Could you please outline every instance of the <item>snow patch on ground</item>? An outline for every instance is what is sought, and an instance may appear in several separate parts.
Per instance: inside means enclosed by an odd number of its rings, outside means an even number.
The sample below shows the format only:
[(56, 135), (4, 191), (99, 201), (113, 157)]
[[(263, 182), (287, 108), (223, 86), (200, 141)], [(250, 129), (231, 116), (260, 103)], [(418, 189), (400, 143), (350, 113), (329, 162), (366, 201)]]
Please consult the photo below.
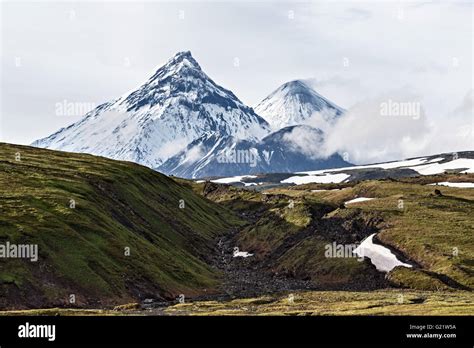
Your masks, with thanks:
[(424, 158), (418, 158), (377, 164), (366, 165), (320, 170), (315, 171), (299, 172), (297, 174), (319, 175), (327, 173), (346, 171), (358, 169), (362, 169), (379, 168), (383, 169), (406, 168), (412, 169), (423, 175), (441, 174), (446, 170), (453, 169), (468, 168), (461, 173), (474, 173), (474, 159), (460, 158), (441, 164), (439, 162), (446, 158), (439, 157), (428, 160), (425, 156)]
[(344, 203), (345, 205), (355, 203), (367, 201), (373, 200), (375, 198), (360, 197), (347, 201)]
[(422, 175), (431, 175), (444, 173), (446, 170), (457, 169), (461, 169), (468, 168), (461, 173), (474, 173), (474, 159), (460, 158), (452, 161), (440, 164), (441, 163), (435, 163), (411, 167), (409, 168), (416, 171)]
[[(285, 184), (289, 183), (299, 185), (311, 183), (339, 183), (343, 182), (351, 176), (350, 171), (358, 169), (362, 169), (379, 168), (384, 169), (407, 168), (415, 171), (422, 175), (430, 175), (443, 173), (447, 170), (454, 169), (465, 169), (460, 173), (474, 173), (474, 159), (464, 158), (460, 158), (444, 163), (437, 163), (446, 159), (442, 157), (433, 158), (429, 160), (425, 157), (406, 160), (368, 165), (363, 165), (348, 167), (312, 171), (298, 172), (294, 175), (279, 182)], [(222, 183), (232, 183), (241, 182), (242, 178), (252, 178), (256, 176), (248, 175), (246, 176), (238, 176), (213, 180), (213, 182)], [(243, 183), (247, 186), (253, 185), (253, 183)], [(323, 190), (314, 190), (311, 192), (317, 192)]]
[(242, 251), (241, 250), (240, 252), (238, 247), (235, 247), (233, 252), (233, 256), (234, 258), (239, 257), (248, 258), (246, 257), (254, 256), (252, 255), (254, 254)]
[(437, 182), (439, 183), (428, 184), (431, 185), (435, 186), (439, 185), (451, 187), (464, 188), (474, 188), (474, 183), (466, 182)]
[(337, 191), (341, 191), (347, 189), (345, 188), (336, 188), (334, 189), (315, 189), (310, 191), (313, 192), (322, 192)]
[[(401, 167), (415, 166), (417, 165), (429, 163), (434, 160), (427, 161), (427, 158), (417, 158), (415, 159), (407, 160), (391, 162), (377, 164), (363, 165), (347, 167), (320, 170), (314, 171), (298, 172), (298, 174), (304, 174), (315, 175), (327, 173), (336, 172), (347, 170), (363, 169), (376, 168), (389, 169)], [(441, 160), (444, 158), (439, 158), (436, 160)]]
[(242, 182), (243, 179), (250, 178), (255, 178), (258, 176), (250, 175), (245, 175), (241, 176), (238, 176), (222, 178), (214, 180), (211, 180), (211, 182), (224, 184), (233, 183)]
[(385, 169), (390, 169), (402, 167), (415, 166), (426, 163), (428, 159), (424, 158), (417, 158), (415, 159), (392, 162), (384, 163), (377, 165), (372, 166), (375, 167), (379, 167)]
[(339, 173), (337, 174), (314, 175), (298, 176), (293, 176), (281, 181), (281, 183), (293, 183), (297, 185), (305, 184), (310, 183), (339, 183), (345, 180), (351, 176), (343, 173)]
[(426, 162), (425, 164), (429, 163), (438, 162), (439, 162), (445, 159), (446, 158), (441, 157), (437, 157), (437, 158), (432, 159)]
[(410, 268), (413, 266), (402, 262), (387, 248), (381, 245), (377, 244), (373, 242), (374, 233), (365, 239), (354, 251), (358, 256), (363, 257), (368, 257), (377, 270), (383, 272), (387, 272), (391, 271), (394, 267), (401, 266)]

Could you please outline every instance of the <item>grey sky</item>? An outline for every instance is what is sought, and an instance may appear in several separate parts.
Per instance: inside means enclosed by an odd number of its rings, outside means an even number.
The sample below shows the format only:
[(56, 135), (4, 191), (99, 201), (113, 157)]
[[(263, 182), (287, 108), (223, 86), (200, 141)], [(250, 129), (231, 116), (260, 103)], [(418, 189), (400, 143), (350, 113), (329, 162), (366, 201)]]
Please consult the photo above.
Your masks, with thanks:
[[(345, 108), (372, 98), (402, 90), (421, 102), (429, 121), (441, 127), (465, 101), (473, 87), (473, 6), (471, 1), (420, 2), (381, 1), (245, 2), (99, 2), (2, 2), (1, 89), (0, 141), (27, 144), (79, 119), (81, 115), (69, 116), (56, 115), (57, 103), (68, 102), (98, 104), (119, 96), (139, 85), (177, 51), (190, 50), (205, 72), (218, 83), (234, 92), (243, 102), (253, 106), (284, 82), (297, 78), (310, 79), (318, 92)], [(459, 116), (472, 127), (472, 111)], [(472, 138), (466, 142), (459, 146), (472, 146)], [(235, 66), (236, 57), (240, 65)]]

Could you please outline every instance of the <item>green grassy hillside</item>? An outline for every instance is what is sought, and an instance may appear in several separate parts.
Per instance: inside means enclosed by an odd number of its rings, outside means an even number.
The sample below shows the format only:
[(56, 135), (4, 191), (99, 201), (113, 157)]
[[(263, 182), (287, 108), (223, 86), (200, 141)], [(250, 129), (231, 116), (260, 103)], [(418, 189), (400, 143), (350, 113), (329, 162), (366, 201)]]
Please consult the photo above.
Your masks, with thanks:
[[(84, 154), (75, 154), (0, 143), (0, 243), (38, 244), (39, 260), (35, 262), (23, 259), (0, 258), (0, 308), (21, 308), (55, 306), (98, 306), (123, 303), (146, 298), (172, 298), (180, 294), (193, 295), (213, 292), (219, 282), (220, 273), (208, 265), (208, 256), (217, 237), (242, 222), (233, 213), (194, 193), (190, 188), (147, 168), (132, 163), (116, 161)], [(68, 303), (71, 293), (75, 295), (76, 304)]]
[(251, 262), (263, 272), (269, 272), (275, 275), (309, 281), (312, 287), (320, 289), (374, 289), (387, 286), (383, 275), (368, 261), (355, 257), (326, 257), (327, 246), (333, 243), (354, 245), (376, 230), (380, 220), (370, 214), (363, 214), (356, 212), (331, 216), (331, 212), (337, 211), (338, 206), (331, 202), (322, 202), (313, 197), (294, 194), (296, 191), (285, 189), (263, 193), (234, 187), (212, 184), (195, 186), (196, 193), (200, 190), (210, 199), (238, 212), (253, 221), (235, 236), (235, 244), (241, 248), (255, 254)]
[(381, 219), (378, 229), (377, 239), (385, 245), (390, 247), (415, 265), (414, 269), (396, 268), (387, 276), (393, 285), (424, 290), (458, 289), (469, 290), (474, 289), (474, 189), (466, 189), (426, 185), (430, 183), (446, 181), (459, 182), (474, 182), (474, 174), (444, 175), (405, 179), (398, 181), (387, 180), (379, 181), (367, 181), (356, 183), (337, 185), (308, 185), (270, 190), (274, 194), (285, 194), (296, 199), (304, 199), (315, 203), (330, 204), (336, 207), (341, 207), (345, 201), (358, 197), (367, 197), (375, 199), (340, 208), (327, 215), (326, 218), (346, 217), (355, 214), (368, 217), (372, 216)]
[[(473, 218), (474, 190), (426, 185), (443, 181), (474, 181), (474, 175), (445, 174), (438, 176), (392, 180), (376, 180), (338, 184), (315, 184), (267, 189), (263, 192), (209, 183), (199, 183), (165, 176), (139, 165), (82, 154), (75, 154), (0, 143), (0, 244), (38, 244), (39, 261), (0, 257), (0, 309), (17, 309), (59, 307), (84, 307), (101, 309), (147, 299), (172, 299), (180, 295), (191, 296), (226, 294), (231, 297), (256, 296), (293, 289), (344, 290), (372, 290), (396, 286), (425, 291), (467, 290), (463, 296), (472, 297), (474, 266)], [(362, 260), (355, 257), (326, 257), (328, 244), (355, 245), (374, 232), (377, 241), (389, 247), (404, 261), (414, 264), (413, 269), (398, 267), (386, 275), (378, 272), (368, 259)], [(255, 255), (244, 260), (231, 257), (234, 245)], [(345, 206), (344, 202), (357, 197), (369, 197), (375, 199)], [(75, 295), (76, 303), (70, 303), (70, 295)], [(256, 289), (249, 296), (246, 287)], [(277, 286), (265, 286), (267, 282)]]
[[(444, 174), (435, 176), (394, 180), (377, 180), (340, 184), (313, 184), (289, 187), (279, 187), (260, 192), (233, 187), (224, 187), (211, 184), (194, 185), (196, 193), (201, 191), (209, 198), (250, 217), (255, 221), (237, 234), (236, 241), (242, 249), (255, 253), (255, 258), (268, 269), (275, 273), (308, 280), (321, 289), (340, 288), (373, 288), (393, 286), (424, 290), (472, 290), (474, 286), (474, 214), (474, 189), (464, 189), (441, 186), (436, 187), (427, 184), (444, 181), (474, 181), (474, 174)], [(329, 258), (324, 254), (328, 243), (335, 242), (344, 245), (358, 243), (372, 233), (377, 233), (376, 239), (393, 250), (398, 256), (415, 266), (411, 269), (398, 267), (391, 271), (385, 281), (369, 262), (361, 262), (355, 258)], [(368, 197), (374, 200), (344, 206), (344, 202), (357, 197)]]

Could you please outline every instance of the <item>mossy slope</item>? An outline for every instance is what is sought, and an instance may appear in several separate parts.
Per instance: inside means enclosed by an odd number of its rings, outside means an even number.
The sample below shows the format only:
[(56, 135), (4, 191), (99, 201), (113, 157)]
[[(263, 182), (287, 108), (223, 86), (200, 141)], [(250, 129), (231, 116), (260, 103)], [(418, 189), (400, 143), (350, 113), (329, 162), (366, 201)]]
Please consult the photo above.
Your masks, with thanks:
[(92, 306), (123, 303), (148, 297), (159, 298), (170, 298), (180, 294), (192, 295), (212, 292), (219, 282), (220, 274), (207, 263), (215, 238), (242, 223), (233, 213), (194, 193), (190, 188), (145, 167), (127, 162), (121, 162), (84, 154), (75, 154), (0, 143), (0, 243), (38, 244), (40, 258), (37, 262), (21, 259), (0, 259), (0, 308), (20, 308), (70, 305), (69, 294), (75, 294), (77, 306)]

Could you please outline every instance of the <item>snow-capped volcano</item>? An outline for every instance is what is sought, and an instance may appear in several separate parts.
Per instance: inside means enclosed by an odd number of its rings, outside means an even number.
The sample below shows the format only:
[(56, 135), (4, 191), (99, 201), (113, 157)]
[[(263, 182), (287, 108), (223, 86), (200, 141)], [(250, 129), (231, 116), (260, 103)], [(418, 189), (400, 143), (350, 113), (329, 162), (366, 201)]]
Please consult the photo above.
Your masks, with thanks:
[(218, 85), (206, 75), (189, 51), (178, 53), (159, 69), (143, 84), (135, 90), (115, 100), (102, 104), (87, 114), (79, 121), (47, 137), (33, 142), (33, 146), (73, 152), (84, 152), (116, 159), (132, 161), (152, 167), (156, 167), (181, 150), (188, 144), (205, 134), (214, 132), (239, 139), (257, 140), (269, 133), (269, 124), (249, 107), (245, 105), (230, 91)]
[(170, 158), (156, 169), (167, 174), (190, 178), (221, 176), (244, 175), (263, 173), (283, 173), (307, 170), (303, 168), (320, 169), (350, 165), (339, 154), (324, 155), (325, 128), (329, 128), (339, 116), (343, 114), (343, 110), (321, 96), (302, 81), (297, 80), (286, 83), (261, 102), (255, 111), (270, 123), (274, 131), (260, 140), (248, 139), (237, 139), (232, 135), (214, 133), (204, 135), (191, 143), (187, 147)]
[(319, 94), (307, 84), (299, 79), (285, 83), (273, 92), (257, 105), (255, 112), (261, 116), (271, 125), (274, 130), (289, 126), (304, 124), (309, 124), (314, 127), (324, 129), (333, 124), (337, 117), (343, 114), (344, 110), (342, 109)]

